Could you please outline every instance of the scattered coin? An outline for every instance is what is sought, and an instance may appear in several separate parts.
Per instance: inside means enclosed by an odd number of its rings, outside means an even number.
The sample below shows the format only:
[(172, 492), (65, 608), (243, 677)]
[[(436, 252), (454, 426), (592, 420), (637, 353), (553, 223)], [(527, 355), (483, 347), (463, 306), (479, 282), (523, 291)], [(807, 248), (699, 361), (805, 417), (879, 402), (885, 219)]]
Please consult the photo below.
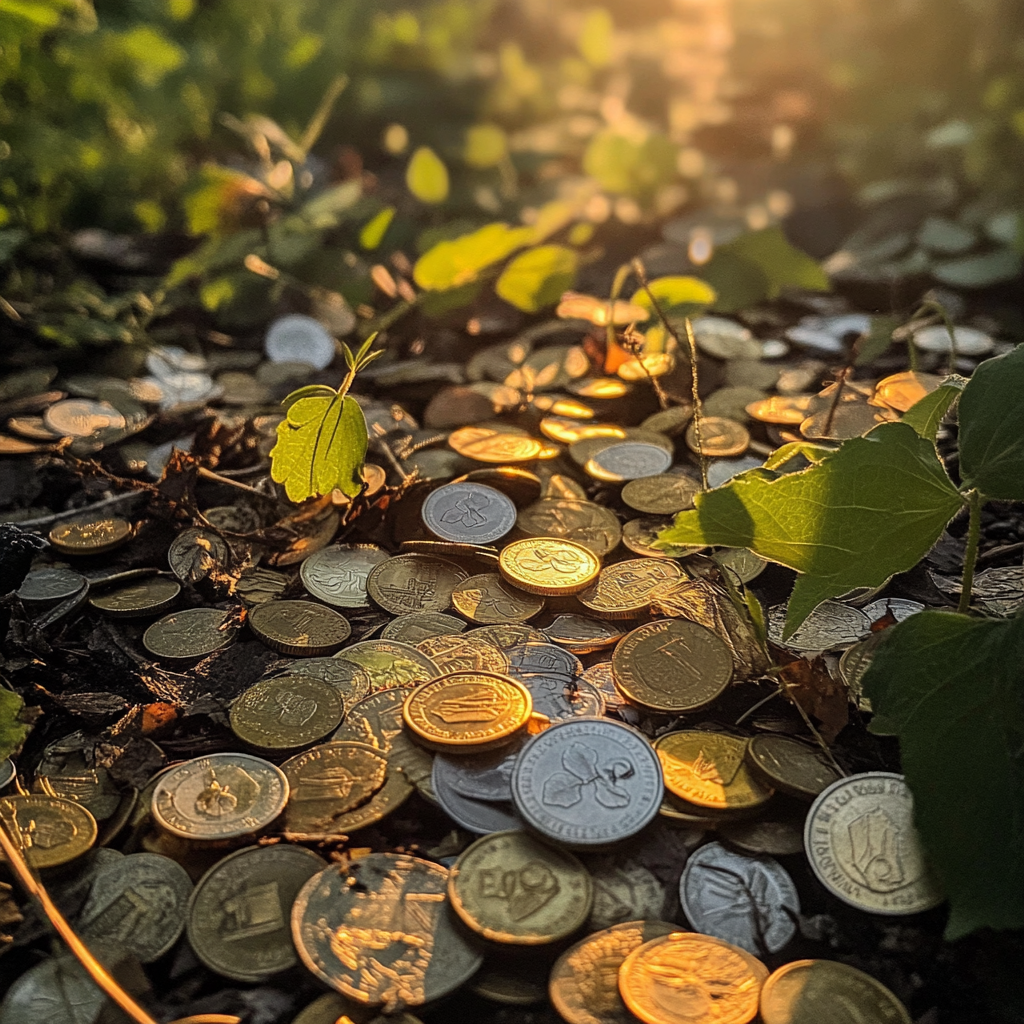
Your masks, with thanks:
[(585, 669), (582, 678), (599, 692), (604, 702), (606, 711), (618, 712), (623, 710), (626, 706), (621, 695), (615, 686), (612, 663), (608, 661), (595, 664)]
[(461, 671), (486, 671), (503, 675), (508, 673), (510, 662), (505, 652), (477, 637), (473, 632), (463, 634), (447, 635), (428, 639), (421, 642), (418, 649), (429, 657), (438, 667), (438, 675)]
[(502, 550), (499, 563), (502, 575), (512, 584), (529, 593), (553, 596), (578, 593), (599, 575), (600, 562), (590, 549), (571, 541), (545, 537), (539, 537), (513, 542)]
[[(371, 678), (358, 664), (335, 657), (322, 657), (320, 658), (305, 658), (298, 660), (287, 659), (274, 666), (271, 674), (278, 676), (293, 674), (311, 677), (329, 685), (336, 691), (346, 712), (357, 702), (367, 696), (371, 689)], [(278, 670), (279, 666), (284, 666), (283, 670)]]
[(101, 430), (114, 429), (123, 429), (126, 424), (125, 418), (119, 410), (108, 402), (83, 399), (65, 399), (49, 406), (43, 413), (43, 422), (48, 430), (61, 437), (87, 438)]
[(181, 582), (193, 585), (208, 577), (212, 571), (227, 564), (230, 559), (230, 551), (225, 542), (211, 531), (192, 528), (181, 531), (173, 540), (168, 551), (168, 562), (173, 573)]
[[(0, 798), (0, 817), (9, 837), (17, 844), (29, 866), (34, 869), (51, 868), (66, 864), (87, 852), (97, 840), (98, 828), (95, 818), (87, 809), (75, 801), (47, 795), (32, 794), (28, 795), (11, 795)], [(0, 852), (0, 863), (6, 863), (6, 858)]]
[(286, 588), (289, 582), (288, 578), (282, 574), (269, 569), (255, 568), (249, 568), (242, 571), (235, 585), (235, 595), (248, 605), (253, 605), (278, 599)]
[(424, 523), (431, 532), (444, 540), (461, 543), (488, 544), (506, 535), (516, 523), (516, 506), (508, 496), (501, 491), (483, 484), (466, 482), (447, 484), (431, 492), (422, 506), (421, 514)]
[(64, 600), (77, 594), (86, 582), (86, 578), (73, 570), (64, 568), (45, 568), (29, 572), (17, 592), (18, 597), (24, 602), (39, 604)]
[(335, 657), (338, 661), (346, 661), (360, 668), (369, 678), (370, 690), (375, 691), (414, 684), (429, 680), (440, 674), (438, 667), (429, 657), (411, 645), (393, 640), (376, 640), (357, 643), (339, 652)]
[(261, 527), (261, 520), (259, 515), (250, 507), (237, 505), (209, 507), (202, 515), (212, 527), (225, 532), (245, 535), (257, 532)]
[(672, 455), (661, 446), (637, 441), (623, 441), (605, 447), (586, 462), (585, 469), (588, 474), (599, 480), (610, 482), (628, 481), (657, 476), (664, 473), (672, 465)]
[(656, 558), (683, 558), (705, 549), (701, 546), (679, 545), (654, 546), (659, 540), (659, 534), (672, 525), (672, 519), (650, 518), (646, 517), (629, 521), (622, 527), (622, 542), (631, 551), (642, 556)]
[(905, 371), (887, 377), (879, 381), (875, 388), (872, 401), (879, 401), (901, 413), (907, 411), (920, 400), (936, 390), (943, 382), (943, 376), (912, 371)]
[(311, 595), (335, 607), (359, 608), (368, 605), (366, 585), (369, 574), (375, 566), (387, 561), (390, 556), (382, 549), (372, 544), (345, 544), (328, 546), (312, 554), (301, 563), (300, 574), (303, 584)]
[(6, 788), (11, 781), (15, 778), (17, 771), (15, 764), (10, 758), (5, 758), (0, 763), (0, 790)]
[(90, 598), (90, 605), (114, 618), (137, 618), (159, 614), (173, 606), (181, 592), (181, 584), (164, 576), (153, 575), (95, 595)]
[(536, 616), (544, 607), (544, 599), (509, 585), (497, 573), (487, 573), (473, 576), (461, 583), (452, 593), (453, 608), (472, 622), (480, 625), (524, 622)]
[(640, 429), (656, 432), (669, 437), (675, 437), (681, 435), (692, 418), (693, 412), (691, 405), (677, 405), (654, 413), (643, 420), (640, 425)]
[(587, 856), (586, 864), (594, 883), (594, 903), (587, 926), (593, 932), (627, 921), (639, 914), (642, 919), (658, 920), (662, 915), (667, 901), (667, 890), (653, 872), (633, 858), (614, 854), (606, 856)]
[[(700, 425), (701, 433), (701, 448), (704, 456), (712, 458), (726, 458), (742, 455), (750, 445), (750, 436), (745, 427), (735, 421), (719, 417), (701, 417)], [(686, 442), (691, 451), (700, 454), (697, 444), (695, 425), (691, 423), (686, 432), (685, 437)]]
[(507, 804), (511, 802), (511, 778), (514, 765), (525, 739), (521, 738), (499, 749), (483, 753), (452, 755), (440, 753), (434, 758), (433, 770), (443, 788), (473, 800)]
[(150, 653), (156, 657), (168, 660), (192, 660), (207, 656), (227, 646), (234, 638), (236, 630), (227, 613), (213, 608), (192, 608), (169, 614), (152, 624), (143, 635), (143, 644)]
[(776, 395), (753, 402), (746, 406), (746, 412), (753, 418), (762, 422), (774, 424), (799, 426), (808, 416), (815, 396), (807, 395)]
[(382, 639), (394, 640), (414, 646), (423, 640), (436, 636), (457, 634), (466, 630), (467, 623), (453, 616), (435, 612), (419, 612), (400, 615), (390, 621), (381, 633)]
[(104, 821), (115, 813), (122, 799), (121, 791), (111, 778), (109, 772), (102, 766), (90, 767), (82, 751), (68, 750), (69, 744), (59, 742), (47, 748), (37, 766), (32, 791), (73, 801), (84, 807), (99, 821)]
[(745, 753), (746, 760), (755, 773), (767, 784), (779, 791), (803, 800), (812, 801), (826, 788), (841, 777), (819, 748), (784, 735), (760, 734), (750, 740)]
[(920, 602), (903, 598), (879, 598), (863, 606), (861, 610), (872, 624), (887, 619), (899, 622), (925, 609), (925, 605)]
[(124, 544), (132, 535), (132, 525), (123, 519), (111, 518), (96, 521), (63, 523), (54, 526), (49, 533), (49, 540), (54, 549), (65, 555), (88, 556), (106, 553)]
[(943, 353), (949, 353), (954, 345), (958, 355), (975, 357), (986, 355), (993, 350), (995, 343), (991, 336), (977, 329), (963, 326), (954, 327), (952, 340), (949, 331), (945, 325), (932, 325), (914, 331), (912, 336), (915, 346), (924, 351)]
[(284, 600), (260, 604), (251, 610), (248, 621), (250, 628), (259, 639), (275, 650), (295, 656), (323, 656), (337, 651), (351, 635), (351, 627), (344, 617), (330, 609), (310, 601)]
[(711, 559), (725, 572), (729, 573), (737, 585), (743, 585), (752, 581), (765, 569), (768, 563), (766, 559), (745, 548), (726, 549), (717, 550)]
[(391, 558), (374, 567), (367, 578), (367, 593), (377, 605), (394, 615), (415, 612), (443, 612), (450, 606), (452, 591), (470, 575), (454, 563), (442, 558), (418, 554), (403, 554)]
[(453, 432), (447, 440), (451, 448), (464, 457), (487, 463), (510, 464), (553, 458), (559, 454), (560, 449), (533, 437), (485, 427), (465, 427)]
[(632, 480), (623, 487), (621, 494), (623, 502), (638, 511), (655, 515), (670, 515), (693, 507), (693, 498), (700, 488), (699, 482), (688, 476), (678, 473), (653, 476)]
[(327, 683), (307, 675), (289, 674), (263, 680), (245, 690), (230, 706), (230, 722), (232, 730), (239, 739), (257, 749), (276, 752), (296, 749), (316, 742), (335, 730), (341, 721), (343, 710), (342, 700), (337, 690)]
[(579, 602), (596, 615), (609, 619), (634, 618), (649, 608), (652, 595), (667, 583), (684, 577), (683, 569), (672, 560), (632, 559), (602, 568), (596, 581), (578, 595)]
[(773, 816), (759, 819), (721, 823), (717, 833), (728, 845), (748, 854), (776, 856), (791, 856), (803, 853), (803, 827), (806, 814), (780, 812), (778, 805), (773, 801), (768, 812)]
[(695, 340), (699, 348), (708, 355), (718, 359), (727, 360), (742, 358), (755, 360), (761, 358), (761, 346), (750, 330), (737, 322), (720, 316), (703, 316), (693, 319), (692, 326)]
[(583, 545), (600, 558), (612, 551), (618, 544), (621, 537), (621, 527), (615, 514), (608, 509), (589, 501), (566, 498), (544, 498), (519, 511), (516, 525), (518, 532), (528, 537), (562, 538)]
[(270, 326), (265, 337), (264, 348), (269, 360), (274, 363), (306, 363), (318, 370), (323, 370), (335, 359), (336, 344), (332, 336), (320, 322), (310, 317), (299, 314), (291, 314), (277, 319)]
[(796, 630), (789, 636), (784, 638), (783, 634), (787, 610), (785, 605), (776, 605), (769, 608), (767, 616), (767, 633), (772, 641), (792, 650), (802, 652), (835, 650), (852, 646), (870, 633), (871, 620), (862, 610), (827, 599), (817, 606)]
[(747, 740), (721, 733), (693, 730), (685, 730), (661, 735), (653, 744), (661, 761), (666, 787), (670, 792), (694, 805), (715, 810), (744, 810), (762, 805), (772, 796), (773, 790), (753, 776), (744, 760)]
[(606, 621), (572, 613), (557, 616), (543, 631), (552, 642), (564, 647), (574, 655), (582, 655), (605, 649), (612, 646), (622, 638), (623, 633), (621, 628)]

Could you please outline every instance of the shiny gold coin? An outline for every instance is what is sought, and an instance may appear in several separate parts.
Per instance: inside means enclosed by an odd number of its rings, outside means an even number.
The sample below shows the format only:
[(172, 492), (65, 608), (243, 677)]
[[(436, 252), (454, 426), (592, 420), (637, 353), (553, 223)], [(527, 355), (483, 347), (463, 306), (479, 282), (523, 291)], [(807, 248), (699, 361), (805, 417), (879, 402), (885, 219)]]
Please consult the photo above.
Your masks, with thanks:
[[(750, 436), (745, 427), (735, 421), (719, 417), (708, 417), (701, 418), (701, 442), (705, 457), (722, 458), (738, 456), (746, 451), (750, 443)], [(687, 429), (685, 436), (686, 443), (690, 450), (699, 454), (697, 446), (695, 425), (691, 424)]]
[(586, 546), (566, 540), (547, 537), (537, 537), (514, 542), (503, 549), (500, 558), (500, 570), (505, 579), (517, 587), (530, 593), (551, 596), (574, 594), (584, 589), (597, 577), (600, 567), (598, 557)]
[(514, 463), (553, 458), (559, 454), (559, 449), (533, 437), (504, 432), (485, 427), (463, 427), (449, 435), (448, 443), (458, 454), (477, 461), (491, 463)]
[(367, 593), (377, 605), (394, 615), (426, 611), (442, 612), (450, 606), (452, 591), (470, 575), (452, 562), (442, 558), (418, 554), (402, 554), (375, 566), (367, 578)]
[(879, 381), (875, 388), (871, 404), (880, 402), (901, 413), (908, 411), (913, 405), (934, 391), (942, 384), (943, 378), (937, 375), (910, 371), (905, 371), (887, 377)]
[(658, 518), (646, 517), (628, 521), (623, 527), (622, 542), (629, 550), (646, 557), (665, 558), (683, 558), (703, 550), (702, 546), (678, 545), (669, 545), (663, 548), (655, 547), (659, 533), (673, 525), (672, 518)]
[(89, 522), (60, 523), (51, 529), (48, 536), (51, 544), (60, 554), (76, 556), (91, 556), (108, 552), (126, 543), (133, 533), (131, 523), (117, 517)]
[(593, 399), (603, 399), (608, 400), (623, 397), (629, 393), (631, 387), (620, 379), (603, 377), (605, 378), (592, 378), (571, 382), (567, 386), (568, 390), (581, 397)]
[[(359, 1016), (359, 1009), (358, 1005), (334, 992), (329, 992), (321, 996), (308, 1005), (293, 1019), (292, 1024), (339, 1024), (345, 1016), (353, 1020), (353, 1014)], [(422, 1024), (419, 1018), (405, 1012), (396, 1014), (376, 1015), (365, 1021), (365, 1024)]]
[(622, 489), (621, 496), (625, 504), (638, 511), (656, 515), (670, 515), (693, 507), (693, 497), (700, 489), (700, 482), (683, 474), (672, 473), (649, 477), (645, 477), (629, 481)]
[[(89, 810), (75, 801), (47, 795), (31, 794), (0, 797), (0, 817), (7, 832), (31, 868), (39, 870), (66, 864), (85, 853), (93, 846), (98, 834), (97, 822)], [(6, 859), (0, 852), (0, 863), (6, 863)]]
[(759, 806), (769, 799), (775, 791), (751, 773), (744, 758), (748, 740), (724, 734), (693, 730), (685, 730), (660, 736), (653, 744), (661, 762), (666, 787), (670, 792), (696, 806), (718, 810), (741, 810)]
[(408, 613), (396, 617), (381, 631), (381, 638), (409, 644), (414, 646), (423, 640), (436, 636), (456, 634), (466, 630), (467, 623), (453, 616), (443, 613), (423, 612), (419, 613)]
[(547, 944), (569, 936), (587, 921), (593, 900), (593, 884), (589, 873), (580, 861), (568, 852), (547, 844), (523, 831), (494, 832), (476, 841), (461, 854), (448, 876), (448, 896), (454, 910), (470, 930), (488, 940), (510, 945), (529, 946)]
[(169, 614), (148, 627), (143, 636), (143, 644), (149, 652), (158, 658), (169, 660), (191, 660), (207, 656), (231, 644), (237, 630), (228, 613), (213, 608), (192, 608)]
[(478, 753), (495, 746), (503, 745), (527, 727), (532, 710), (532, 697), (526, 687), (509, 677), (483, 672), (460, 672), (441, 677), (419, 686), (409, 694), (403, 707), (403, 719), (407, 727), (425, 744), (453, 753)]
[(567, 499), (543, 498), (519, 512), (516, 522), (518, 532), (527, 537), (552, 537), (570, 540), (589, 549), (600, 558), (612, 551), (618, 544), (621, 538), (621, 527), (617, 518), (611, 510), (592, 502)]
[(845, 440), (860, 436), (882, 423), (890, 422), (899, 418), (896, 412), (887, 408), (881, 408), (869, 405), (866, 401), (840, 403), (829, 421), (829, 412), (826, 410), (814, 413), (800, 423), (800, 432), (804, 437), (813, 440)]
[(534, 643), (546, 643), (551, 642), (545, 633), (531, 627), (519, 624), (497, 624), (477, 628), (470, 631), (470, 635), (502, 650), (521, 644)]
[(760, 990), (769, 973), (762, 963), (743, 950), (707, 935), (677, 931), (644, 944), (627, 956), (619, 969), (619, 990), (627, 1009), (646, 1024), (746, 1024), (757, 1015)]
[(546, 416), (539, 423), (539, 430), (549, 439), (564, 444), (573, 444), (579, 441), (591, 438), (604, 437), (622, 439), (625, 435), (625, 429), (615, 424), (584, 421), (562, 416)]
[(471, 621), (481, 625), (524, 622), (537, 615), (544, 607), (544, 599), (508, 585), (496, 572), (472, 576), (453, 591), (452, 602), (454, 609)]
[(542, 480), (543, 486), (541, 497), (582, 501), (588, 501), (587, 491), (573, 478), (561, 473), (551, 472), (551, 466), (538, 466), (538, 477)]
[(433, 661), (414, 646), (393, 640), (373, 640), (359, 642), (335, 654), (336, 659), (348, 662), (360, 668), (369, 678), (370, 690), (374, 691), (419, 683), (433, 678), (439, 674), (439, 669)]
[(436, 557), (449, 558), (461, 564), (468, 562), (476, 564), (477, 568), (489, 568), (497, 566), (499, 553), (496, 547), (448, 541), (413, 540), (403, 540), (400, 546), (401, 554), (412, 554)]
[(746, 412), (753, 418), (762, 422), (781, 425), (799, 425), (808, 415), (815, 396), (809, 395), (776, 395), (753, 402), (746, 406)]
[[(558, 616), (544, 631), (551, 642), (563, 647), (577, 655), (582, 655), (609, 648), (619, 641), (623, 635), (622, 628), (602, 620), (576, 614), (571, 613)], [(617, 703), (622, 703), (616, 692), (613, 696)]]
[(504, 651), (472, 633), (465, 633), (431, 638), (421, 642), (418, 649), (429, 657), (438, 667), (437, 675), (463, 671), (482, 671), (506, 674), (510, 666), (510, 661)]
[(344, 617), (324, 605), (302, 600), (285, 600), (260, 604), (251, 611), (248, 622), (251, 629), (260, 640), (275, 650), (295, 656), (320, 656), (332, 654), (342, 646), (351, 634), (351, 627)]
[(603, 567), (596, 581), (580, 593), (577, 598), (582, 605), (599, 617), (613, 619), (636, 617), (649, 607), (652, 595), (669, 582), (685, 577), (683, 571), (676, 562), (665, 559), (644, 559), (629, 560)]
[(134, 581), (120, 587), (100, 593), (90, 597), (90, 605), (113, 618), (133, 618), (159, 614), (168, 610), (177, 599), (181, 591), (181, 586), (177, 581), (155, 575), (145, 579)]
[(840, 778), (840, 774), (818, 747), (787, 736), (768, 734), (761, 734), (752, 738), (745, 753), (746, 760), (754, 773), (768, 785), (782, 792), (803, 800), (812, 801), (825, 789)]
[(725, 691), (733, 676), (733, 660), (728, 646), (711, 630), (687, 620), (658, 620), (641, 626), (631, 632), (620, 642), (613, 655), (613, 666), (618, 689), (629, 702), (656, 712), (682, 714), (697, 710), (711, 703)]
[(824, 960), (799, 960), (784, 965), (771, 974), (762, 987), (760, 998), (760, 1011), (763, 1024), (845, 1024), (856, 1020), (875, 1024), (911, 1024), (911, 1017), (899, 999), (883, 985), (868, 974), (846, 964)]
[(268, 751), (293, 750), (316, 742), (336, 729), (342, 718), (343, 704), (341, 696), (335, 688), (322, 680), (309, 676), (290, 674), (265, 679), (248, 688), (231, 704), (229, 718), (232, 730), (239, 739), (253, 747)]

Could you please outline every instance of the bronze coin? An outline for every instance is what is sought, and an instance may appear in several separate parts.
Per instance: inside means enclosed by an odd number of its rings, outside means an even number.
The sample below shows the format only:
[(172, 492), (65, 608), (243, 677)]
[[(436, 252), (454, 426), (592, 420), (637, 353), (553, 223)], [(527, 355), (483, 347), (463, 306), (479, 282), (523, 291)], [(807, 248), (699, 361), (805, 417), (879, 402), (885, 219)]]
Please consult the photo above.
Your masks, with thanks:
[(286, 600), (269, 602), (256, 606), (249, 615), (250, 629), (267, 645), (283, 653), (299, 656), (319, 656), (331, 654), (340, 649), (351, 634), (351, 627), (344, 617), (323, 605), (308, 601)]

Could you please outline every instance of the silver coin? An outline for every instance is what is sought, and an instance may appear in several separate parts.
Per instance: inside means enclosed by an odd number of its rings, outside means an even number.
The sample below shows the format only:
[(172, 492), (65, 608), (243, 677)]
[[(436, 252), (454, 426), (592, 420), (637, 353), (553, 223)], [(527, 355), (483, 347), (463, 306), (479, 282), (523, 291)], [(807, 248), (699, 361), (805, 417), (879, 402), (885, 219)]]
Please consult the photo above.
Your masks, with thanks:
[(17, 772), (16, 766), (10, 758), (0, 761), (0, 792), (14, 779)]
[(442, 776), (445, 788), (457, 794), (477, 801), (510, 803), (512, 798), (511, 789), (511, 778), (515, 762), (523, 745), (521, 741), (511, 746), (487, 753), (452, 756), (441, 754), (436, 755), (434, 770)]
[(657, 815), (664, 793), (661, 765), (646, 737), (630, 727), (607, 719), (580, 718), (558, 722), (528, 741), (517, 760), (512, 779), (513, 805), (527, 824), (543, 835), (572, 848), (592, 848), (608, 845), (636, 834)]
[(898, 623), (925, 609), (926, 605), (917, 601), (901, 598), (882, 598), (874, 601), (862, 607), (861, 611), (866, 615), (872, 624), (886, 618), (890, 613)]
[(444, 540), (459, 543), (487, 544), (507, 535), (516, 523), (517, 509), (511, 499), (501, 491), (483, 484), (465, 482), (447, 484), (431, 492), (423, 504), (421, 514), (423, 522), (432, 533)]
[(147, 353), (145, 363), (147, 370), (157, 378), (166, 379), (182, 372), (191, 373), (206, 371), (207, 366), (204, 355), (189, 352), (180, 346), (155, 346)]
[[(583, 673), (582, 663), (574, 654), (552, 643), (528, 641), (515, 644), (506, 649), (506, 653), (509, 659), (511, 675), (525, 684), (531, 677), (538, 676), (554, 677), (568, 686)], [(480, 631), (474, 631), (473, 635)]]
[(740, 947), (757, 956), (780, 951), (796, 934), (800, 903), (794, 883), (786, 871), (771, 857), (737, 854), (716, 842), (710, 842), (690, 855), (680, 881), (680, 900), (686, 917), (696, 930)]
[(574, 654), (553, 644), (527, 642), (510, 647), (506, 652), (510, 663), (508, 674), (522, 683), (530, 690), (533, 700), (533, 710), (555, 721), (584, 716), (599, 716), (604, 714), (604, 701), (598, 689), (582, 680), (582, 664)]
[(511, 803), (485, 801), (463, 796), (447, 784), (444, 767), (438, 768), (439, 757), (435, 757), (431, 779), (431, 786), (438, 804), (458, 826), (477, 834), (488, 834), (493, 832), (523, 829), (524, 823)]
[[(958, 355), (971, 356), (985, 355), (993, 350), (995, 343), (993, 338), (984, 332), (971, 327), (959, 326), (953, 329), (955, 347)], [(932, 325), (913, 332), (913, 341), (916, 347), (928, 352), (949, 353), (952, 346), (949, 332), (944, 325)]]
[(617, 711), (625, 707), (625, 702), (615, 686), (613, 669), (611, 661), (596, 663), (585, 670), (581, 679), (598, 690), (604, 701), (606, 711)]
[(735, 359), (759, 359), (761, 355), (761, 345), (754, 337), (750, 330), (741, 324), (723, 317), (713, 316), (696, 317), (692, 322), (692, 328), (697, 346), (704, 352), (712, 357), (724, 360)]
[(337, 690), (342, 699), (345, 715), (353, 705), (370, 693), (371, 683), (369, 675), (356, 663), (333, 657), (315, 657), (300, 659), (287, 659), (272, 666), (272, 675), (296, 675), (313, 677), (328, 684)]
[(153, 962), (169, 950), (184, 931), (192, 882), (184, 868), (166, 856), (149, 853), (138, 853), (125, 857), (97, 876), (91, 888), (88, 899), (79, 916), (77, 931), (85, 941), (108, 942), (135, 954), (142, 963)]
[(709, 460), (707, 471), (708, 485), (712, 488), (719, 487), (740, 473), (763, 466), (763, 459), (753, 456), (742, 456), (737, 458), (721, 458)]
[(594, 888), (594, 902), (587, 928), (591, 931), (598, 931), (629, 921), (655, 921), (663, 918), (667, 899), (666, 889), (656, 875), (647, 867), (633, 859), (613, 856), (586, 857), (586, 866), (591, 875)]
[(306, 363), (318, 370), (323, 370), (335, 359), (336, 347), (333, 337), (317, 320), (304, 315), (293, 314), (276, 319), (270, 326), (265, 338), (264, 348), (269, 360), (274, 363)]
[(607, 621), (576, 614), (565, 614), (557, 616), (551, 625), (544, 627), (543, 632), (555, 643), (585, 653), (608, 646), (623, 636), (623, 629)]
[(388, 553), (373, 544), (340, 544), (324, 548), (307, 557), (301, 564), (300, 573), (303, 584), (311, 595), (328, 604), (338, 607), (365, 607), (368, 603), (366, 581), (371, 569), (389, 559)]
[(662, 447), (644, 442), (625, 441), (610, 445), (593, 456), (586, 464), (586, 471), (602, 480), (615, 481), (625, 481), (660, 475), (666, 472), (672, 466), (672, 455)]
[(770, 639), (781, 646), (799, 652), (824, 651), (850, 647), (870, 633), (871, 621), (863, 610), (833, 601), (827, 600), (817, 606), (791, 636), (783, 640), (783, 633), (787, 610), (786, 605), (775, 605), (768, 609), (767, 633)]
[[(985, 570), (976, 574), (972, 586), (972, 601), (984, 606), (990, 612), (1000, 615), (1011, 615), (1024, 600), (1024, 566), (1009, 566)], [(938, 590), (950, 597), (959, 597), (961, 590), (961, 579), (951, 578), (932, 572), (930, 576)]]
[(401, 614), (391, 621), (381, 632), (381, 639), (391, 639), (415, 645), (424, 640), (445, 635), (452, 635), (464, 632), (468, 625), (465, 621), (440, 612), (421, 612)]
[(253, 533), (261, 528), (261, 517), (251, 508), (239, 505), (229, 505), (209, 508), (203, 514), (208, 523), (217, 529), (228, 532), (242, 534)]
[(29, 573), (17, 592), (20, 599), (25, 602), (44, 602), (64, 600), (77, 594), (85, 582), (85, 577), (73, 570), (62, 568), (44, 568)]
[(208, 374), (198, 372), (179, 372), (163, 378), (152, 376), (141, 379), (141, 384), (156, 396), (161, 409), (170, 410), (197, 405), (213, 399), (221, 393), (221, 389)]

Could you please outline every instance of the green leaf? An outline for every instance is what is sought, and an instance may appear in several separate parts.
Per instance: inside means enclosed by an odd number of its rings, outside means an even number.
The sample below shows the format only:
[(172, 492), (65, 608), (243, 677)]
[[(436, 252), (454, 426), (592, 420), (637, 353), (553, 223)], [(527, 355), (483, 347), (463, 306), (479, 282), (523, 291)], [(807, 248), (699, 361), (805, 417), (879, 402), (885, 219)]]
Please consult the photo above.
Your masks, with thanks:
[(363, 485), (361, 473), (368, 443), (366, 423), (361, 409), (354, 399), (329, 389), (330, 393), (309, 394), (309, 389), (302, 389), (306, 393), (288, 405), (286, 418), (277, 426), (277, 443), (270, 453), (272, 462), (271, 476), (275, 482), (284, 484), (287, 496), (292, 502), (300, 502), (312, 497), (328, 494), (336, 488), (352, 498), (359, 493)]
[(735, 313), (756, 305), (768, 297), (771, 288), (770, 280), (759, 266), (724, 249), (718, 249), (707, 265), (702, 268), (702, 275), (718, 294), (714, 309), (724, 313)]
[(960, 431), (959, 437), (961, 478), (965, 487), (977, 488), (987, 499), (1024, 500), (1024, 370), (1024, 346), (1019, 346), (1006, 354), (983, 361), (975, 370), (960, 399), (959, 411)]
[(577, 43), (580, 53), (586, 62), (595, 68), (604, 68), (612, 62), (615, 44), (615, 27), (611, 15), (605, 8), (595, 7), (587, 12)]
[(21, 720), (20, 715), (25, 706), (22, 698), (17, 693), (0, 687), (0, 760), (6, 759), (19, 750), (31, 730), (31, 726)]
[(605, 191), (641, 196), (648, 195), (675, 176), (676, 147), (662, 135), (653, 132), (640, 139), (625, 135), (612, 128), (607, 128), (598, 132), (590, 142), (583, 156), (583, 168), (586, 174), (594, 178)]
[(416, 262), (413, 273), (414, 280), (419, 287), (428, 291), (444, 291), (472, 283), (484, 269), (504, 259), (517, 249), (529, 243), (533, 236), (533, 229), (528, 227), (513, 228), (501, 222), (487, 225), (475, 231), (451, 240), (438, 242)]
[(574, 250), (558, 245), (542, 245), (526, 251), (513, 259), (504, 270), (495, 285), (495, 290), (501, 298), (525, 312), (535, 312), (558, 301), (564, 291), (570, 288), (574, 282), (578, 263), (578, 255)]
[(506, 157), (508, 150), (507, 134), (498, 125), (483, 123), (469, 127), (466, 136), (465, 160), (469, 166), (479, 169), (484, 169), (498, 166)]
[(390, 206), (384, 208), (365, 224), (360, 233), (359, 238), (360, 246), (366, 250), (374, 250), (380, 245), (396, 213), (396, 208)]
[(449, 191), (449, 175), (444, 163), (430, 147), (422, 146), (415, 150), (406, 169), (406, 184), (412, 194), (422, 202), (429, 204), (440, 204), (447, 198)]
[(803, 471), (771, 479), (760, 469), (740, 474), (723, 487), (695, 496), (695, 510), (680, 513), (674, 525), (658, 535), (660, 543), (743, 547), (800, 572), (789, 605), (784, 635), (791, 634), (819, 602), (860, 586), (878, 586), (892, 574), (910, 569), (925, 555), (963, 500), (947, 477), (932, 443), (901, 422), (880, 425), (863, 437), (847, 440), (835, 453)]
[(967, 379), (957, 376), (950, 376), (937, 389), (914, 404), (901, 418), (901, 422), (908, 423), (922, 436), (934, 442), (941, 422), (955, 399), (960, 395), (967, 383)]
[(763, 463), (763, 468), (770, 470), (777, 470), (795, 458), (800, 457), (813, 464), (819, 463), (829, 456), (835, 453), (836, 449), (819, 445), (806, 441), (786, 443), (774, 451)]
[(884, 353), (891, 344), (893, 331), (902, 324), (900, 318), (889, 316), (876, 316), (871, 318), (869, 331), (856, 342), (856, 356), (854, 366), (868, 365)]
[[(686, 276), (668, 276), (649, 281), (649, 290), (666, 316), (678, 318), (691, 317), (701, 312), (714, 303), (717, 297), (715, 290), (706, 282), (694, 277)], [(645, 288), (641, 288), (633, 294), (631, 302), (646, 309), (653, 314), (653, 306)]]
[(903, 770), (914, 795), (916, 823), (927, 851), (952, 905), (945, 936), (953, 940), (981, 927), (1020, 928), (1024, 925), (1024, 772), (1020, 754), (1024, 740), (1024, 618), (981, 620), (946, 612), (924, 611), (887, 630), (862, 681), (872, 705), (898, 733)]

